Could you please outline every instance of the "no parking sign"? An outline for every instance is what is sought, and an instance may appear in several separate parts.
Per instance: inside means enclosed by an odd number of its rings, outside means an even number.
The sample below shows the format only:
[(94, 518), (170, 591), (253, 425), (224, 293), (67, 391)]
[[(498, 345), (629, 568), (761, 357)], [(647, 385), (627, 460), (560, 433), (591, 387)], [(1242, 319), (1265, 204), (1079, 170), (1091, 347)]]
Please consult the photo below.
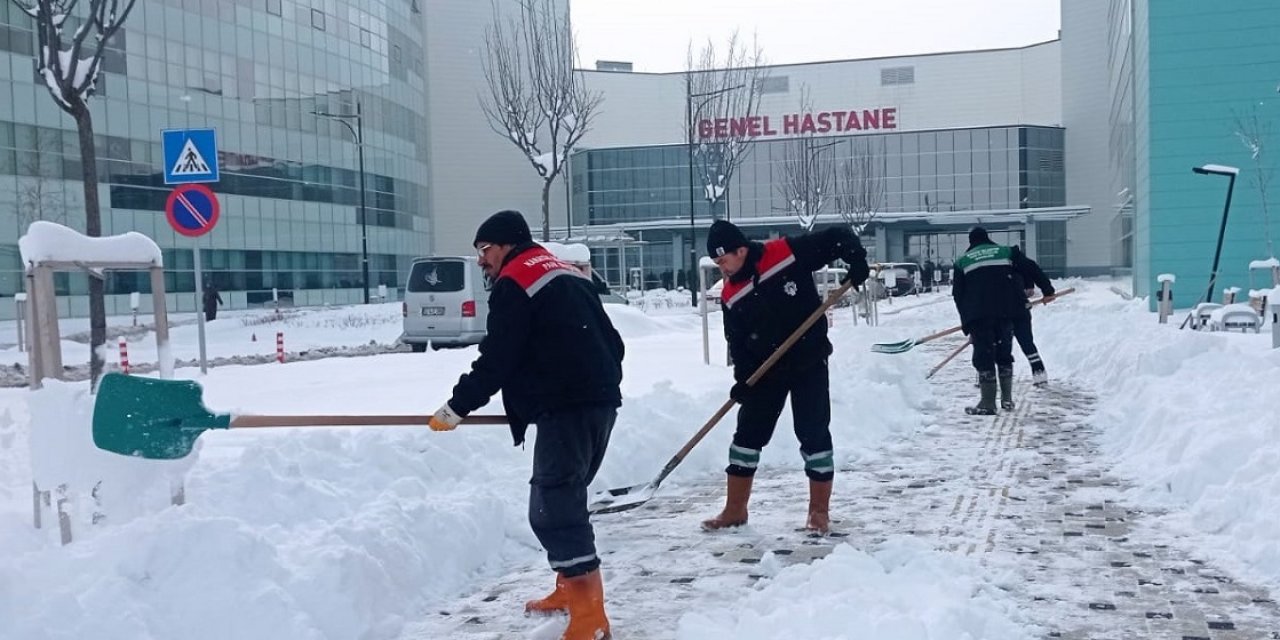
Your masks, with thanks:
[(190, 237), (199, 237), (211, 231), (216, 224), (220, 214), (220, 205), (213, 191), (202, 184), (186, 184), (175, 188), (167, 200), (165, 209), (167, 220), (177, 233)]

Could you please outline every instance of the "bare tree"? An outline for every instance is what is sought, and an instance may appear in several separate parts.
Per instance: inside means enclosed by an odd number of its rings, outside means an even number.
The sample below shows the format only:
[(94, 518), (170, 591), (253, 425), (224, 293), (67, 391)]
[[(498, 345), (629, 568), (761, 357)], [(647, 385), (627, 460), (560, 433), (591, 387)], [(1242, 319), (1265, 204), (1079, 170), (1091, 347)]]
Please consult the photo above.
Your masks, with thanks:
[(836, 211), (860, 236), (883, 206), (885, 194), (883, 141), (877, 138), (855, 138), (850, 140), (851, 156), (837, 161), (835, 192), (833, 204)]
[[(87, 101), (94, 93), (100, 72), (105, 48), (129, 16), (137, 0), (11, 0), (14, 4), (34, 20), (37, 37), (36, 67), (56, 105), (75, 120), (78, 132), (81, 161), (87, 236), (99, 237), (102, 233), (93, 123)], [(89, 280), (90, 347), (90, 387), (95, 388), (103, 367), (101, 349), (106, 339), (106, 325), (103, 278), (90, 275)], [(68, 39), (64, 30), (70, 20), (76, 25)], [(76, 12), (84, 4), (83, 12)]]
[(1268, 256), (1275, 256), (1270, 230), (1268, 199), (1269, 185), (1273, 176), (1273, 171), (1266, 163), (1265, 151), (1271, 136), (1271, 125), (1260, 118), (1256, 104), (1247, 115), (1236, 115), (1234, 120), (1235, 126), (1234, 132), (1250, 153), (1253, 164), (1250, 180), (1259, 193), (1264, 221), (1264, 235)]
[(714, 217), (719, 217), (718, 206), (723, 202), (727, 207), (727, 190), (734, 173), (741, 165), (751, 147), (750, 142), (764, 132), (758, 116), (763, 86), (768, 74), (762, 49), (754, 40), (747, 45), (735, 31), (730, 37), (722, 54), (710, 40), (696, 56), (691, 45), (688, 53), (686, 77), (687, 107), (686, 138), (692, 148), (693, 169)]
[(552, 184), (564, 168), (569, 155), (587, 131), (603, 99), (602, 94), (587, 89), (580, 74), (575, 74), (576, 45), (567, 14), (557, 11), (555, 0), (518, 0), (519, 11), (504, 16), (496, 0), (493, 5), (493, 24), (485, 30), (486, 54), (481, 63), (490, 93), (480, 98), (481, 106), (492, 129), (520, 149), (543, 181), (542, 198), (542, 241), (550, 240), (549, 196)]
[[(833, 189), (836, 178), (835, 163), (830, 149), (838, 142), (817, 143), (813, 134), (804, 134), (786, 143), (782, 167), (782, 179), (777, 182), (776, 190), (785, 204), (786, 210), (796, 215), (802, 228), (807, 232), (813, 229), (818, 217), (834, 197)], [(811, 107), (807, 88), (801, 88), (801, 111), (809, 111)]]
[(63, 224), (67, 224), (67, 211), (65, 203), (65, 191), (62, 181), (52, 176), (61, 176), (62, 166), (62, 144), (60, 131), (37, 127), (33, 151), (24, 154), (19, 166), (18, 191), (17, 215), (18, 231), (20, 236), (33, 221), (42, 220)]

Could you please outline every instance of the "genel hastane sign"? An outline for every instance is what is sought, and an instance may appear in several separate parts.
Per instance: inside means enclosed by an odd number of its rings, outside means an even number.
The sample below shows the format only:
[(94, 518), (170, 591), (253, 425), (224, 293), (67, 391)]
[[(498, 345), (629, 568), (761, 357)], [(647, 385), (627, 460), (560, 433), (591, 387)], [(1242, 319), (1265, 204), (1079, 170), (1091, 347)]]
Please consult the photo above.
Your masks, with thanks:
[(897, 107), (884, 107), (875, 109), (840, 111), (830, 111), (784, 114), (780, 120), (764, 115), (746, 117), (703, 119), (698, 122), (698, 137), (703, 140), (780, 137), (835, 133), (847, 133), (898, 129)]

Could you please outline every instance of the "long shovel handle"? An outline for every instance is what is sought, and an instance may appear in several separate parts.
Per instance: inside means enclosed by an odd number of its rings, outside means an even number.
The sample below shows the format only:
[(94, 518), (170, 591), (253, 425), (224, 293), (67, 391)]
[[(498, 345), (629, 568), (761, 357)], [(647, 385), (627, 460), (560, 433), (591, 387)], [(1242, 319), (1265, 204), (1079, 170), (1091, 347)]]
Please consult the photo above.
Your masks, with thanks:
[[(805, 319), (765, 362), (761, 364), (746, 382), (746, 386), (753, 386), (770, 370), (819, 318), (823, 317), (829, 308), (853, 287), (853, 282), (847, 281), (835, 290), (829, 293), (827, 299)], [(685, 445), (676, 453), (650, 485), (654, 489), (671, 473), (706, 435), (732, 408), (736, 402), (732, 397), (724, 403), (721, 407)]]
[[(297, 427), (368, 426), (393, 426), (397, 425), (426, 426), (430, 419), (431, 415), (241, 415), (232, 417), (230, 428)], [(487, 425), (508, 424), (508, 417), (499, 415), (473, 415), (463, 419), (462, 424), (482, 424)]]
[(964, 351), (966, 348), (972, 344), (972, 338), (970, 337), (962, 344), (957, 348), (940, 363), (931, 369), (926, 376), (926, 379), (929, 379), (937, 373), (942, 368)]
[[(917, 346), (955, 333), (961, 331), (962, 327), (958, 325), (915, 340), (913, 346)], [(1074, 292), (1075, 288), (1068, 288), (1055, 292), (1053, 297), (1056, 298), (1067, 295)], [(1045, 302), (1043, 297), (1027, 303), (1028, 308)]]

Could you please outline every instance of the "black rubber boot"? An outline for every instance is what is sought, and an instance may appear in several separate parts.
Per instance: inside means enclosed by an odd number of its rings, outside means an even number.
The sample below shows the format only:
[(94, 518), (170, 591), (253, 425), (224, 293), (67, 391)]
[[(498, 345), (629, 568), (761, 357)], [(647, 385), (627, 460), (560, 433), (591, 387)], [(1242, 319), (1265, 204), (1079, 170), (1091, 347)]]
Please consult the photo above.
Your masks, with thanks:
[(997, 383), (994, 377), (994, 373), (983, 372), (980, 376), (980, 401), (976, 406), (966, 407), (965, 412), (970, 415), (984, 415), (986, 416), (997, 415), (996, 401)]
[(1013, 410), (1015, 406), (1013, 398), (1013, 373), (1011, 368), (1007, 369), (1001, 368), (998, 372), (998, 376), (1000, 392), (1000, 406), (1002, 410), (1009, 411)]

